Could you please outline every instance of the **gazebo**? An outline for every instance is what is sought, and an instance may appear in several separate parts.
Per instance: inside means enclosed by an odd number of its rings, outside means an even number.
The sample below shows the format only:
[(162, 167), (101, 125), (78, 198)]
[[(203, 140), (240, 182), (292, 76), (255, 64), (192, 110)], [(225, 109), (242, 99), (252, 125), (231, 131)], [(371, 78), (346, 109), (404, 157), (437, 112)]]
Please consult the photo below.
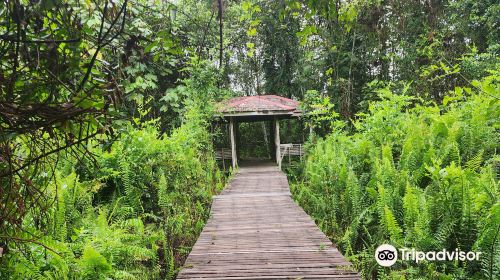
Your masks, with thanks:
[[(272, 132), (274, 140), (275, 157), (277, 165), (281, 168), (282, 155), (286, 153), (289, 155), (297, 155), (302, 156), (303, 152), (301, 144), (280, 144), (280, 133), (279, 120), (297, 118), (301, 116), (301, 112), (299, 108), (299, 102), (291, 99), (275, 95), (261, 95), (256, 96), (235, 97), (220, 103), (218, 109), (220, 116), (225, 122), (229, 122), (230, 152), (233, 169), (238, 166), (237, 147), (235, 136), (235, 131), (238, 126), (238, 123), (245, 122), (272, 121)], [(222, 151), (222, 157), (224, 157), (224, 151)]]

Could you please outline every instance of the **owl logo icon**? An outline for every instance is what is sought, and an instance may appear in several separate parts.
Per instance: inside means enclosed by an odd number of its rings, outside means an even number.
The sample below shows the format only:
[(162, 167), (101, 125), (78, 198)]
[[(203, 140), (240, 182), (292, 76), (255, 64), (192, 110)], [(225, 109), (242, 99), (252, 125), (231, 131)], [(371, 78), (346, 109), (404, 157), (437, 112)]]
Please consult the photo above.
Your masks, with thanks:
[(398, 254), (397, 255), (397, 250), (394, 246), (387, 244), (382, 244), (376, 249), (375, 254), (375, 258), (378, 264), (385, 267), (389, 267), (395, 264), (397, 260)]

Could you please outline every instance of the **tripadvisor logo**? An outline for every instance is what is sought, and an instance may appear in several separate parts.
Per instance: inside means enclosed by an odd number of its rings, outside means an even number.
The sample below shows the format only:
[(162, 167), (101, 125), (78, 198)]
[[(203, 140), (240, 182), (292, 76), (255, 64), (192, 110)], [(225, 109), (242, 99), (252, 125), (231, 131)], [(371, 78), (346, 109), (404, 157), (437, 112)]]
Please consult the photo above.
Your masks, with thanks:
[(391, 245), (387, 244), (382, 244), (376, 249), (375, 254), (375, 258), (378, 264), (385, 267), (389, 267), (395, 264), (397, 260), (398, 256), (398, 253), (395, 247)]
[[(458, 248), (453, 251), (449, 251), (445, 249), (438, 251), (427, 251), (429, 252), (418, 251), (414, 249), (403, 248), (399, 250), (400, 259), (404, 261), (413, 261), (416, 263), (423, 261), (478, 261), (482, 252), (475, 252), (471, 251), (467, 252), (459, 250)], [(382, 244), (375, 250), (375, 258), (378, 264), (385, 267), (389, 267), (395, 264), (398, 259), (398, 250), (394, 246), (387, 244)]]

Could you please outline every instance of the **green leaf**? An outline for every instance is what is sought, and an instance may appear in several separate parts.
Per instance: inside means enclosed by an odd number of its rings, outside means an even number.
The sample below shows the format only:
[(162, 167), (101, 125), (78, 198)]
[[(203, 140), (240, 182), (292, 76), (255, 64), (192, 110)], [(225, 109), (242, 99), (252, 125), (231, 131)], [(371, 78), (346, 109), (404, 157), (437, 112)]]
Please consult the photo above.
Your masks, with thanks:
[(158, 42), (154, 41), (156, 42), (153, 42), (145, 47), (144, 51), (147, 53), (152, 52), (150, 51), (158, 45)]
[(257, 29), (255, 28), (251, 28), (247, 31), (247, 35), (251, 37), (256, 36), (257, 34)]
[(252, 5), (250, 1), (246, 1), (242, 2), (242, 8), (244, 11), (248, 11), (251, 7)]
[(250, 23), (250, 25), (251, 27), (255, 27), (259, 25), (261, 22), (261, 20), (252, 20)]
[(83, 252), (80, 262), (82, 266), (83, 270), (83, 274), (94, 279), (99, 279), (103, 276), (110, 273), (112, 270), (112, 266), (108, 262), (104, 256), (103, 256), (96, 250), (90, 245), (86, 245)]

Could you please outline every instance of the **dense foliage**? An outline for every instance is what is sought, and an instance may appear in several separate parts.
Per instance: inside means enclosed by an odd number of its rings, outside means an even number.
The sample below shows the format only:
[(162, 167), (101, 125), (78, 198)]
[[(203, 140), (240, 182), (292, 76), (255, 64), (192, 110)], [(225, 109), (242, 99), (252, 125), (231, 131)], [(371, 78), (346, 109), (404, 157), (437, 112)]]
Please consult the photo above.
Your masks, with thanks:
[(207, 217), (212, 195), (221, 187), (223, 180), (214, 161), (208, 129), (211, 116), (209, 103), (225, 94), (216, 87), (220, 77), (213, 66), (196, 59), (190, 42), (180, 40), (189, 30), (183, 29), (187, 22), (175, 20), (177, 7), (170, 3), (151, 1), (14, 1), (0, 2), (0, 234), (0, 279), (25, 279), (172, 278), (193, 244)]
[[(55, 180), (51, 182), (46, 192), (56, 200), (46, 202), (52, 205), (48, 212), (28, 214), (24, 219), (23, 233), (18, 233), (12, 241), (21, 243), (16, 247), (12, 246), (3, 258), (0, 273), (1, 278), (27, 279), (171, 279), (193, 245), (207, 218), (212, 195), (223, 185), (212, 154), (209, 135), (206, 130), (206, 116), (194, 107), (188, 111), (183, 125), (169, 136), (160, 136), (157, 122), (145, 123), (136, 128), (129, 125), (121, 137), (105, 150), (100, 146), (91, 148), (97, 162), (82, 162), (76, 165), (71, 157), (58, 163)], [(46, 180), (43, 173), (35, 180)]]
[[(457, 87), (450, 95), (445, 96), (445, 105), (441, 106), (417, 100), (406, 92), (395, 94), (388, 88), (378, 89), (378, 100), (370, 103), (368, 111), (360, 115), (354, 125), (356, 130), (351, 134), (338, 128), (338, 121), (334, 121), (334, 131), (323, 139), (315, 139), (311, 144), (304, 170), (304, 181), (294, 185), (293, 190), (296, 199), (353, 262), (366, 279), (497, 279), (500, 275), (500, 259), (498, 238), (500, 234), (500, 191), (498, 187), (498, 128), (500, 113), (500, 103), (498, 98), (489, 94), (500, 90), (500, 78), (497, 72), (480, 82), (475, 82), (477, 89)], [(387, 243), (392, 244), (397, 248), (414, 248), (421, 251), (459, 250), (483, 252), (480, 262), (424, 262), (417, 265), (410, 261), (398, 263), (389, 269), (384, 269), (376, 264), (374, 254), (376, 246)]]

